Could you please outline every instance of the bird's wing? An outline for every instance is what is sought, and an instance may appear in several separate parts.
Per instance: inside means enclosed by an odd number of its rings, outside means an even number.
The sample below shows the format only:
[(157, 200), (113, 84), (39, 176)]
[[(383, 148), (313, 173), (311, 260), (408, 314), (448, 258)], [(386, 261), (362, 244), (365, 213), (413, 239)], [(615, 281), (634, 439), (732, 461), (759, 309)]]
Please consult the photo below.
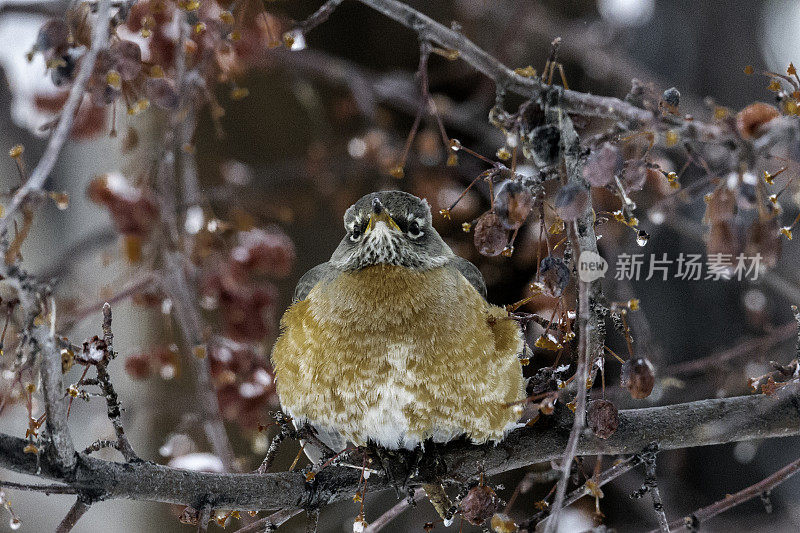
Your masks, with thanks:
[(314, 267), (305, 273), (299, 280), (294, 293), (293, 301), (301, 301), (305, 299), (313, 288), (315, 286), (326, 277), (334, 272), (335, 268), (326, 262)]
[(453, 259), (452, 263), (458, 270), (485, 299), (487, 295), (487, 291), (485, 282), (479, 269), (469, 261), (463, 258), (457, 256)]

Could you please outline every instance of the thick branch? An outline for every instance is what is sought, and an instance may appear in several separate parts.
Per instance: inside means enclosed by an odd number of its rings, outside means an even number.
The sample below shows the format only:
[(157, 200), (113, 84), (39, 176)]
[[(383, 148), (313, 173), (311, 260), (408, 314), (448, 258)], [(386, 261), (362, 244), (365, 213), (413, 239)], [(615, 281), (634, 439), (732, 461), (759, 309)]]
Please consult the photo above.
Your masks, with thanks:
[[(46, 456), (41, 457), (41, 476), (61, 481), (94, 499), (124, 498), (182, 504), (199, 508), (210, 503), (213, 507), (247, 510), (298, 508), (351, 498), (357, 489), (360, 471), (344, 467), (328, 467), (316, 475), (314, 487), (309, 486), (301, 472), (265, 474), (220, 474), (178, 470), (147, 462), (122, 464), (80, 455), (72, 477), (65, 477)], [(658, 442), (660, 450), (665, 450), (775, 437), (800, 435), (800, 387), (791, 384), (772, 396), (757, 395), (723, 399), (713, 399), (669, 406), (619, 411), (620, 424), (616, 433), (607, 440), (598, 439), (588, 430), (583, 431), (577, 447), (577, 455), (615, 455), (641, 452), (652, 442)], [(466, 480), (476, 477), (480, 471), (492, 475), (561, 457), (569, 435), (570, 420), (556, 420), (554, 425), (519, 429), (498, 445), (475, 446), (462, 442), (449, 443), (441, 451), (447, 479)], [(37, 457), (23, 452), (26, 440), (0, 434), (0, 467), (37, 476)], [(373, 490), (389, 486), (379, 475), (369, 480)]]

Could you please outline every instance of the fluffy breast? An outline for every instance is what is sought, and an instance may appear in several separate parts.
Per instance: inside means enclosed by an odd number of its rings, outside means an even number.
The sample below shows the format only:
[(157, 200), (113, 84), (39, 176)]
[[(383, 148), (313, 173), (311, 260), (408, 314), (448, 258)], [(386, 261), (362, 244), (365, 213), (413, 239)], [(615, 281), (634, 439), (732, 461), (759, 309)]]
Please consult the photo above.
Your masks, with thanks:
[(272, 357), (277, 379), (277, 390), (285, 410), (295, 417), (338, 432), (360, 446), (370, 439), (384, 446), (411, 448), (427, 438), (445, 442), (465, 433), (476, 442), (501, 439), (518, 418), (508, 404), (522, 398), (524, 391), (521, 367), (517, 356), (522, 346), (519, 327), (502, 309), (488, 304), (455, 268), (443, 267), (421, 272), (400, 267), (381, 265), (339, 275), (337, 279), (314, 287), (305, 300), (293, 304), (281, 320), (282, 332), (274, 348)]

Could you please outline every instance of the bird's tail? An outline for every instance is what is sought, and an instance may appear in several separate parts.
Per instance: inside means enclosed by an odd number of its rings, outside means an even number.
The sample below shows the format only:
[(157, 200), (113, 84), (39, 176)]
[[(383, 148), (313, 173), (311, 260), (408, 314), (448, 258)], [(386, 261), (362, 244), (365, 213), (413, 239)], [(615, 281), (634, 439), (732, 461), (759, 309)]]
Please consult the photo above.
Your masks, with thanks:
[(445, 491), (441, 483), (432, 483), (430, 484), (423, 484), (422, 487), (426, 493), (430, 502), (444, 522), (446, 527), (451, 525), (456, 511), (456, 507), (452, 503)]

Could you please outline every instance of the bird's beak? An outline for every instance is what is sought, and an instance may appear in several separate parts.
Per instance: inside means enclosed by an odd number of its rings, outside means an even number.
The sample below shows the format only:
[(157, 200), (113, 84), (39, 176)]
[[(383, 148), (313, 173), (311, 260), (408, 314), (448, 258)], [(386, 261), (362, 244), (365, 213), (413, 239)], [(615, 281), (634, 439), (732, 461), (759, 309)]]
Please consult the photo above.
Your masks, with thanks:
[(379, 198), (375, 197), (372, 201), (372, 211), (365, 233), (367, 234), (374, 229), (378, 222), (383, 222), (391, 229), (402, 231), (386, 210)]

